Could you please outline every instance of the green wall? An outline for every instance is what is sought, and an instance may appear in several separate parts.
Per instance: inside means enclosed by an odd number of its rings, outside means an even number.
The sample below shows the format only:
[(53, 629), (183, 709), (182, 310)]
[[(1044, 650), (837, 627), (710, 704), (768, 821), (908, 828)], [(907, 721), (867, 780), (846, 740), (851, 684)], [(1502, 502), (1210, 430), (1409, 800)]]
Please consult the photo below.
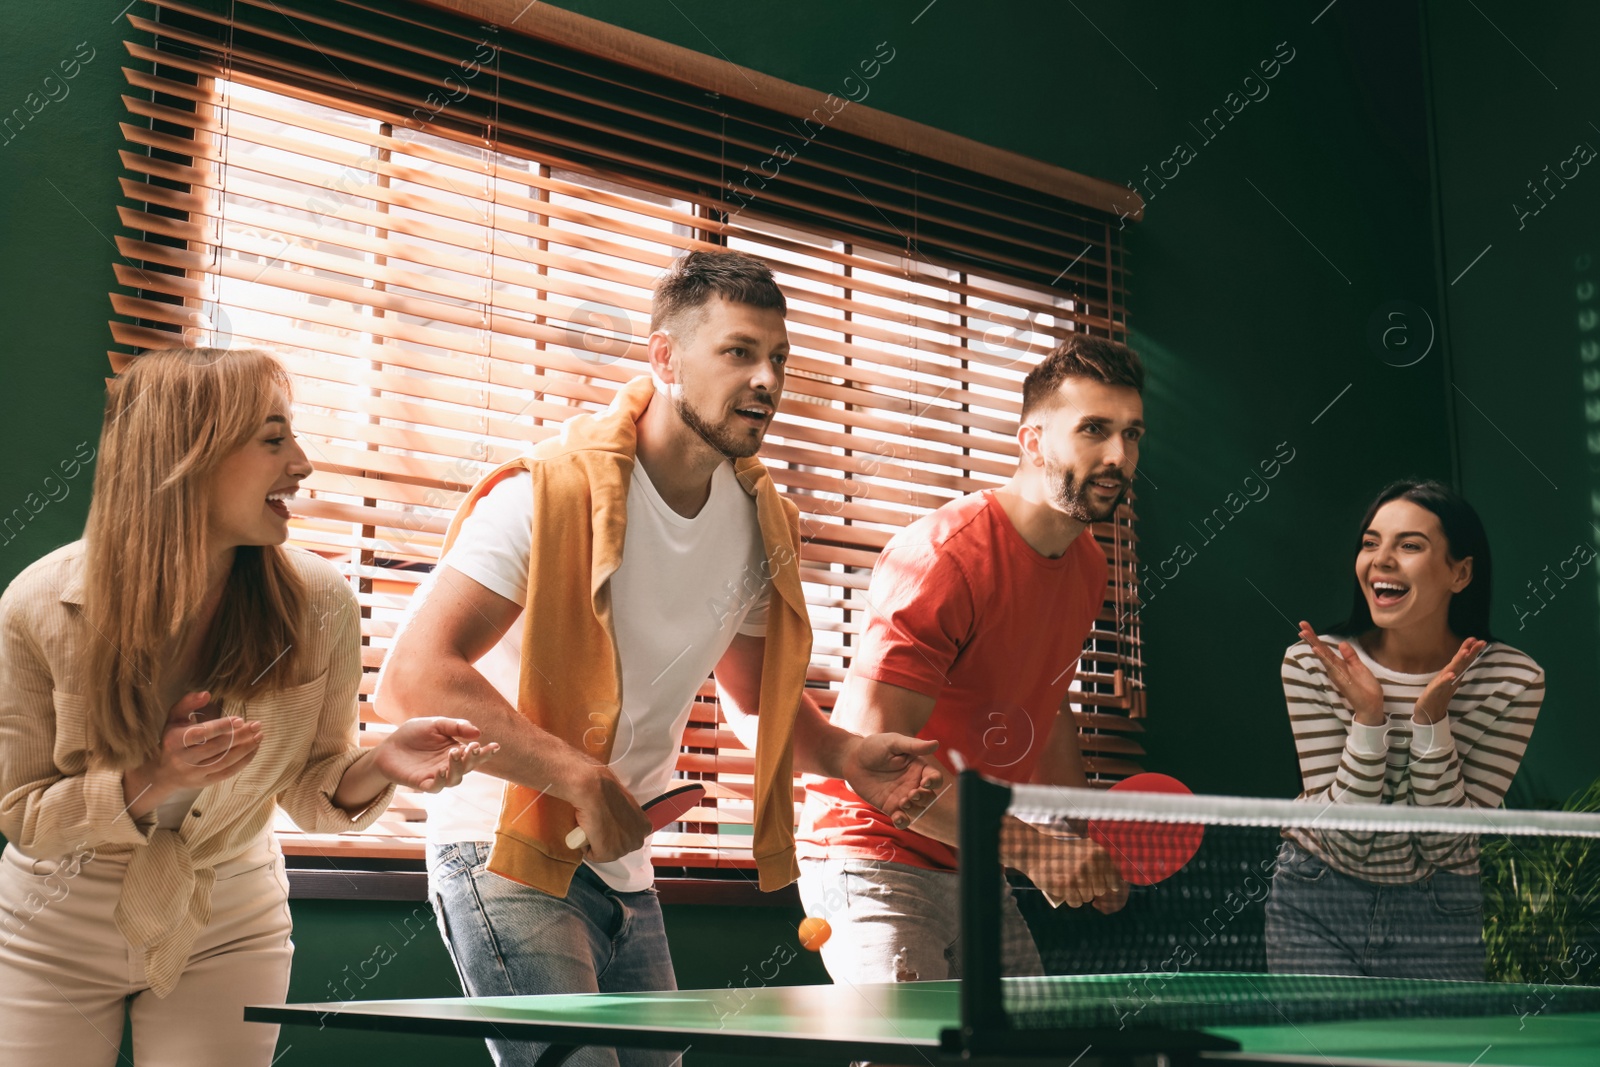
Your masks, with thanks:
[(92, 467), (65, 481), (63, 467), (97, 446), (110, 339), (106, 325), (116, 252), (119, 130), (126, 21), (112, 22), (119, 5), (63, 0), (58, 4), (20, 6), (10, 12), (11, 28), (0, 37), (0, 121), (0, 218), (0, 283), (6, 328), (0, 346), (0, 537), (0, 585), (46, 551), (79, 536), (85, 519)]
[(1579, 143), (1600, 151), (1600, 112), (1593, 108), (1600, 86), (1591, 48), (1600, 37), (1600, 9), (1592, 4), (1483, 5), (1489, 20), (1468, 6), (1432, 1), (1428, 4), (1444, 224), (1443, 268), (1454, 370), (1451, 382), (1464, 491), (1483, 514), (1497, 557), (1495, 624), (1501, 638), (1534, 655), (1547, 672), (1547, 699), (1511, 800), (1524, 803), (1562, 798), (1600, 774), (1600, 732), (1595, 716), (1600, 677), (1596, 563), (1578, 568), (1600, 534), (1600, 320), (1600, 161), (1567, 164), (1568, 182), (1558, 174)]
[[(1225, 10), (1173, 3), (977, 5), (954, 0), (768, 6), (726, 2), (568, 3), (562, 6), (827, 92), (882, 40), (897, 54), (874, 82), (868, 105), (1103, 178), (1142, 181), (1185, 140), (1196, 150), (1129, 233), (1134, 341), (1150, 364), (1149, 437), (1138, 485), (1143, 558), (1172, 574), (1146, 609), (1150, 766), (1179, 774), (1201, 791), (1290, 796), (1298, 786), (1276, 667), (1300, 617), (1323, 623), (1343, 612), (1352, 528), (1376, 488), (1402, 474), (1460, 478), (1487, 521), (1499, 555), (1497, 628), (1550, 670), (1550, 699), (1514, 797), (1526, 801), (1563, 796), (1595, 775), (1596, 593), (1592, 568), (1520, 620), (1511, 602), (1594, 537), (1595, 451), (1588, 446), (1582, 342), (1597, 335), (1580, 256), (1600, 258), (1599, 179), (1584, 172), (1521, 231), (1507, 203), (1582, 138), (1600, 147), (1600, 132), (1588, 127), (1596, 75), (1582, 50), (1600, 24), (1559, 4), (1428, 4), (1433, 123), (1418, 10), (1380, 0), (1235, 3)], [(52, 102), (0, 145), (6, 328), (0, 375), (0, 582), (82, 529), (88, 474), (62, 482), (59, 466), (97, 435), (115, 247), (122, 51), (118, 6), (62, 0), (15, 9), (0, 45), (0, 108), (25, 107), (60, 61), (95, 52)], [(298, 955), (291, 996), (308, 999), (397, 937), (415, 905), (296, 901)], [(783, 909), (673, 908), (667, 916), (684, 985), (722, 986), (792, 933), (797, 915)], [(460, 1044), (301, 1030), (285, 1033), (283, 1062), (488, 1062)], [(408, 942), (362, 995), (451, 995), (450, 967), (432, 933)], [(1283, 43), (1294, 56), (1210, 142), (1193, 129)], [(1369, 324), (1397, 300), (1415, 308), (1387, 350), (1369, 342)], [(805, 956), (783, 980), (819, 981), (815, 958)], [(1244, 479), (1290, 448), (1270, 483)], [(1453, 285), (1480, 248), (1494, 248)], [(1431, 322), (1439, 336), (1417, 362)]]

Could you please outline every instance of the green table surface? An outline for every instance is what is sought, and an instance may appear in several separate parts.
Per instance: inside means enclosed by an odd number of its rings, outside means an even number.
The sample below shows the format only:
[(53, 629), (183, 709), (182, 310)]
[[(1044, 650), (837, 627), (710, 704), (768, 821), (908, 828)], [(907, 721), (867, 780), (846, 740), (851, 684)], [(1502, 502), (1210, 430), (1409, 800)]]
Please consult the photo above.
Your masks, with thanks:
[[(383, 1001), (265, 1006), (245, 1009), (247, 1020), (473, 1036), (539, 1037), (575, 1044), (610, 1044), (778, 1055), (815, 1056), (938, 1050), (942, 1032), (960, 1026), (959, 981), (870, 986), (777, 986), (649, 993)], [(1478, 1003), (1460, 1017), (1366, 1018), (1313, 1021), (1304, 983), (1266, 975), (1185, 974), (1168, 981), (1161, 991), (1163, 1003), (1184, 1026), (1210, 1000), (1249, 1006), (1240, 1009), (1274, 1017), (1273, 1025), (1230, 1021), (1223, 1014), (1202, 1029), (1240, 1043), (1241, 1052), (1206, 1054), (1233, 1063), (1302, 1063), (1338, 1067), (1385, 1064), (1452, 1064), (1496, 1067), (1600, 1067), (1600, 1013), (1557, 1012), (1555, 1007), (1587, 1007), (1600, 990), (1570, 989), (1555, 998), (1532, 987), (1366, 979), (1319, 980), (1319, 987), (1351, 996), (1343, 1011), (1360, 1012), (1358, 995), (1368, 995), (1372, 1013), (1393, 1015), (1400, 1000), (1415, 1004)], [(1025, 989), (1035, 998), (1050, 990), (1065, 1001), (1088, 1005), (1126, 994), (1131, 980), (1150, 982), (1145, 976), (1080, 976), (1008, 981), (1009, 995)], [(1084, 1025), (1104, 1025), (1105, 1011), (1090, 1011)], [(1140, 1026), (1152, 1020), (1141, 1011)]]
[(1600, 1013), (1546, 1014), (1521, 1019), (1515, 1015), (1473, 1018), (1390, 1019), (1268, 1027), (1215, 1028), (1211, 1032), (1240, 1041), (1242, 1054), (1211, 1054), (1218, 1059), (1257, 1062), (1264, 1056), (1273, 1057), (1270, 1062), (1345, 1067), (1385, 1064), (1442, 1064), (1481, 1067), (1595, 1067), (1600, 1064)]

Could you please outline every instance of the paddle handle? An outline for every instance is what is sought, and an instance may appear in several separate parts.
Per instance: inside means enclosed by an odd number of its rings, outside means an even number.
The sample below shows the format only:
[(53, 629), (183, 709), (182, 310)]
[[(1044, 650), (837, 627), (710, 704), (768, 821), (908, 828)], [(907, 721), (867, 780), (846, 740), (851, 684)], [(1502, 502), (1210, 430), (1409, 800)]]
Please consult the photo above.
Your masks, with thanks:
[[(652, 834), (657, 832), (690, 810), (704, 798), (706, 792), (702, 784), (690, 783), (669, 790), (644, 804), (642, 808), (649, 819)], [(568, 849), (580, 850), (587, 844), (587, 836), (582, 827), (575, 827), (564, 839)]]

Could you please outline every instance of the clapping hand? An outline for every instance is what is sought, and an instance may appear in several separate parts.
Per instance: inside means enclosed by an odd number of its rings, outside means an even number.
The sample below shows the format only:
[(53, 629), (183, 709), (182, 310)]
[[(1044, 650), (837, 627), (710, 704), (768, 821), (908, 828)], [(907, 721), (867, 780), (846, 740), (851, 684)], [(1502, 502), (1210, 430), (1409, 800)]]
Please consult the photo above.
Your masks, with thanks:
[(1464, 673), (1487, 646), (1487, 641), (1470, 637), (1465, 639), (1450, 663), (1434, 677), (1417, 700), (1414, 709), (1414, 720), (1419, 723), (1428, 724), (1436, 723), (1446, 716), (1449, 704), (1461, 682)]
[(124, 794), (129, 814), (136, 819), (145, 816), (173, 794), (187, 789), (201, 789), (236, 775), (246, 768), (259, 751), (263, 733), (262, 723), (231, 717), (203, 720), (206, 710), (216, 706), (209, 692), (189, 692), (170, 708), (158, 750), (145, 762), (124, 772)]
[(1318, 658), (1335, 688), (1351, 708), (1357, 723), (1374, 726), (1386, 725), (1387, 719), (1384, 709), (1384, 694), (1380, 683), (1362, 661), (1348, 642), (1340, 641), (1337, 653), (1323, 642), (1307, 621), (1300, 621), (1300, 636)]

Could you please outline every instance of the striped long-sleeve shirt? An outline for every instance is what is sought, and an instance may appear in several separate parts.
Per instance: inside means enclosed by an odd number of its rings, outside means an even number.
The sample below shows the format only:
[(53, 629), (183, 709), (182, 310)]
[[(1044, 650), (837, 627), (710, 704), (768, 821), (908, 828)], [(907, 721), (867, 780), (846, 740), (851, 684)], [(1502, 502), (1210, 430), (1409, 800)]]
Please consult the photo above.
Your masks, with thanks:
[[(1499, 642), (1493, 642), (1467, 670), (1450, 703), (1446, 718), (1431, 726), (1412, 722), (1415, 703), (1436, 674), (1405, 674), (1381, 666), (1352, 638), (1322, 637), (1330, 647), (1347, 640), (1384, 689), (1387, 726), (1355, 724), (1353, 713), (1306, 642), (1289, 647), (1282, 665), (1282, 679), (1303, 782), (1302, 800), (1318, 803), (1498, 807), (1518, 769), (1544, 695), (1544, 671), (1525, 653)], [(1476, 837), (1446, 834), (1367, 834), (1291, 829), (1284, 833), (1334, 868), (1371, 882), (1401, 884), (1415, 881), (1441, 869), (1463, 874), (1476, 873), (1478, 852)]]

